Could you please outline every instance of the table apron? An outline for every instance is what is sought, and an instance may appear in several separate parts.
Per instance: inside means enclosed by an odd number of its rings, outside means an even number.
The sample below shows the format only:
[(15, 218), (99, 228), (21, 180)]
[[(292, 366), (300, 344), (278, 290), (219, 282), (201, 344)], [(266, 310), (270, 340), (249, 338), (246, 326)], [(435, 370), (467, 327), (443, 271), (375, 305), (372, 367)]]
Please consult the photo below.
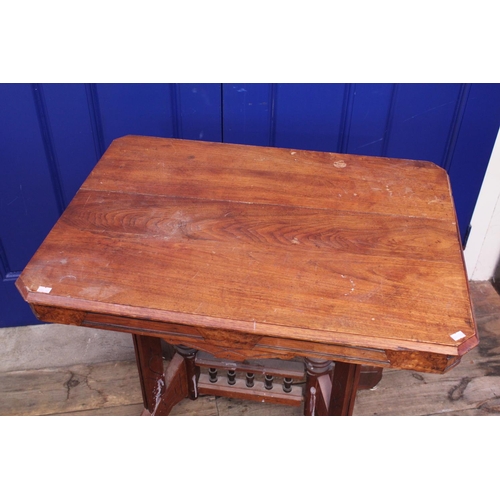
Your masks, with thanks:
[(219, 358), (241, 361), (247, 359), (264, 359), (268, 358), (291, 359), (295, 357), (313, 357), (355, 364), (363, 364), (386, 368), (404, 369), (432, 373), (443, 373), (460, 362), (460, 357), (437, 353), (402, 349), (392, 350), (358, 346), (347, 346), (334, 343), (315, 342), (266, 336), (236, 331), (161, 322), (147, 319), (118, 316), (46, 306), (31, 305), (38, 318), (44, 321), (70, 324), (160, 338), (172, 345), (183, 345), (207, 352)]

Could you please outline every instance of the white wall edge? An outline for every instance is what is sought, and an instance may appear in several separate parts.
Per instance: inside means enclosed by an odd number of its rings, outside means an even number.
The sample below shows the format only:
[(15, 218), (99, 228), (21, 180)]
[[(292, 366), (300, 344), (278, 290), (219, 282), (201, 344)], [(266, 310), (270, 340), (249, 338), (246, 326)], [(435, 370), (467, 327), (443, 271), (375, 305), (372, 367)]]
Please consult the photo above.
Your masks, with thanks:
[(500, 256), (500, 233), (499, 229), (500, 219), (500, 132), (497, 136), (471, 221), (471, 229), (468, 241), (464, 252), (464, 256), (469, 280), (476, 281), (490, 280), (493, 276), (495, 268)]

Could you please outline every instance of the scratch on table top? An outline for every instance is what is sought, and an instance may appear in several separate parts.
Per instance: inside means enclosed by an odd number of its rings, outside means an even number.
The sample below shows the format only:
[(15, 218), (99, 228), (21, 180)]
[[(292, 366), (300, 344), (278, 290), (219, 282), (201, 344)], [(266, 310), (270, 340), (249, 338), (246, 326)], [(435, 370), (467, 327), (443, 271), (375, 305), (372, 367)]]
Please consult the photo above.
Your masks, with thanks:
[(66, 279), (75, 279), (75, 280), (77, 279), (76, 276), (72, 275), (66, 275), (59, 279), (59, 282), (61, 282)]
[(354, 280), (350, 278), (349, 280), (351, 285), (351, 289), (346, 293), (345, 292), (344, 296), (350, 295), (355, 289), (355, 284)]

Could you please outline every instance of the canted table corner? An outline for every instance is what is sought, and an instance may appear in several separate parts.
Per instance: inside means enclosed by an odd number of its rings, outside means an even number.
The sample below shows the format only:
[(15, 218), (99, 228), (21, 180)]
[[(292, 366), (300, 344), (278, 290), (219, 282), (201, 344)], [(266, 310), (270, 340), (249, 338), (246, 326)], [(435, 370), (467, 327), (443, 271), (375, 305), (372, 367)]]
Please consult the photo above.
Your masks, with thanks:
[[(452, 368), (478, 341), (449, 180), (446, 171), (430, 162), (128, 135), (112, 143), (15, 283), (39, 320), (127, 332), (133, 335), (146, 415), (166, 415), (181, 399), (206, 394), (228, 395), (303, 406), (305, 415), (352, 415), (362, 365), (439, 373)], [(164, 374), (161, 339), (178, 349)], [(305, 359), (305, 389), (292, 382), (301, 376), (295, 360)], [(274, 376), (283, 378), (282, 386), (272, 382)]]

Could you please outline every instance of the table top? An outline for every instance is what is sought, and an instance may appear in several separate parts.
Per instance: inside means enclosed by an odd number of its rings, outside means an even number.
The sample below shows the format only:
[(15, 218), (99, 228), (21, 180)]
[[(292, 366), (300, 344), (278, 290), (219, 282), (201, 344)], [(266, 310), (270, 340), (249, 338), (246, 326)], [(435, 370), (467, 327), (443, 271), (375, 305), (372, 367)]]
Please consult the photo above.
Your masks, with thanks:
[(272, 338), (411, 353), (417, 357), (422, 353), (459, 357), (478, 343), (451, 190), (446, 170), (427, 162), (277, 148), (134, 136), (125, 136), (112, 143), (16, 282), (21, 294), (30, 304), (227, 330)]

